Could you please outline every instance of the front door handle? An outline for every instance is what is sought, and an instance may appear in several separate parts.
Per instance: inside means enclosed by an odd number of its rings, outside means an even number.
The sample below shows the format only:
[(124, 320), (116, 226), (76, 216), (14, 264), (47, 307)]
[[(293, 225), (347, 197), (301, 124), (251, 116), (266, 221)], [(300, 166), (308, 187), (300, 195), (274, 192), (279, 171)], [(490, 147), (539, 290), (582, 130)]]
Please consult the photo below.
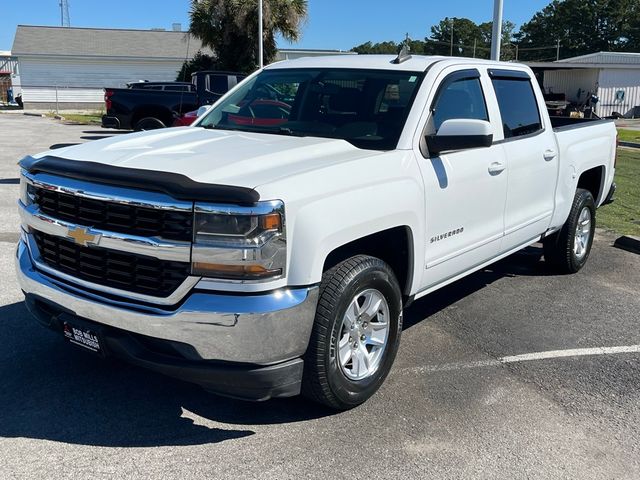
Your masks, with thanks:
[(547, 149), (543, 154), (543, 156), (546, 161), (550, 161), (554, 159), (556, 157), (557, 153), (556, 151), (552, 149)]
[(501, 173), (506, 169), (506, 165), (500, 162), (494, 162), (488, 167), (488, 171), (493, 177), (493, 175), (497, 175)]

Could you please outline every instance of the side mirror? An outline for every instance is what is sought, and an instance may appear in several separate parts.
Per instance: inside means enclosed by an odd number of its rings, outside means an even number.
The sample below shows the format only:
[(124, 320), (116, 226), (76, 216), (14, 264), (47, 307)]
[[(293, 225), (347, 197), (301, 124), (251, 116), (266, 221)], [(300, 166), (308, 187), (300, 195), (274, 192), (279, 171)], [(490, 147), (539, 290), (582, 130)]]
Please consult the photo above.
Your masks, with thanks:
[(483, 120), (469, 119), (451, 119), (443, 122), (438, 131), (435, 135), (427, 135), (425, 139), (430, 156), (436, 156), (443, 152), (484, 147), (488, 147), (492, 145), (493, 140), (492, 125), (488, 122)]
[(197, 117), (199, 117), (206, 113), (208, 109), (208, 106), (202, 106), (198, 108), (197, 113)]

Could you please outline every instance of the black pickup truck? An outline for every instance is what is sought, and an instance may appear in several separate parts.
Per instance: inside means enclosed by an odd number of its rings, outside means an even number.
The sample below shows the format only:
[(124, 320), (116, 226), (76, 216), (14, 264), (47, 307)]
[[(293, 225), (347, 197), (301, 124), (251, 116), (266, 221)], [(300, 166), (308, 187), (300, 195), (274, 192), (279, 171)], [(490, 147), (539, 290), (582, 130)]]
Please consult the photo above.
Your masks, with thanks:
[(175, 118), (187, 112), (195, 110), (203, 105), (212, 104), (244, 78), (244, 74), (231, 72), (209, 71), (201, 71), (193, 74), (191, 84), (183, 82), (173, 82), (175, 89), (171, 82), (155, 83), (160, 88), (151, 88), (151, 84), (129, 84), (129, 88), (105, 88), (104, 96), (106, 113), (102, 118), (102, 127), (131, 130), (149, 130), (171, 126)]

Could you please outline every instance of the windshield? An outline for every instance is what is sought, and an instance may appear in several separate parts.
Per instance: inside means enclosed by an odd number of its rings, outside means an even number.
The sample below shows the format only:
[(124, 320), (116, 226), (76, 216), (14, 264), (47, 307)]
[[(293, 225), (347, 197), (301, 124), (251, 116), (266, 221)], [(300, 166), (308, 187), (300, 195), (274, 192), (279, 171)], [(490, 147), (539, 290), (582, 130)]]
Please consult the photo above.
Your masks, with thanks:
[(322, 137), (343, 139), (360, 148), (382, 150), (395, 149), (423, 75), (423, 72), (405, 72), (344, 69), (275, 69), (264, 71), (242, 85), (228, 97), (213, 108), (198, 125), (199, 127), (286, 135)]

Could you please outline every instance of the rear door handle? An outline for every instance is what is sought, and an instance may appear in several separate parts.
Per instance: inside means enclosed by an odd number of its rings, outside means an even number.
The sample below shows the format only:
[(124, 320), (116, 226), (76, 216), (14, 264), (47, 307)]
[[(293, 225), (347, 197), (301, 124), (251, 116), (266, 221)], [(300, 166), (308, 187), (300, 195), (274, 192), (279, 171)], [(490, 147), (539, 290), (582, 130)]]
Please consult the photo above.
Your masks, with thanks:
[(492, 175), (497, 175), (504, 171), (506, 169), (506, 165), (502, 163), (498, 162), (493, 162), (488, 168), (488, 172)]
[(557, 153), (556, 151), (552, 149), (547, 149), (543, 154), (543, 156), (546, 161), (550, 161), (554, 159), (556, 157)]

